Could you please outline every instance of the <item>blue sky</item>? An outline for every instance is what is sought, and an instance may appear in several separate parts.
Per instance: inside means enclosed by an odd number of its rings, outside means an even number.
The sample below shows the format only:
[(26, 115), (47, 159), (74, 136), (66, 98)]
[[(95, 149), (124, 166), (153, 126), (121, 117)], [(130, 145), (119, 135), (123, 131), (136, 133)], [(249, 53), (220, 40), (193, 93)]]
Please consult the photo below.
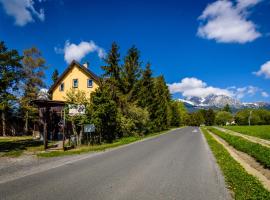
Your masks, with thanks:
[(98, 1), (68, 0), (57, 1), (51, 0), (0, 0), (0, 39), (4, 41), (9, 48), (17, 49), (21, 54), (23, 49), (35, 46), (41, 50), (49, 68), (46, 73), (46, 82), (49, 87), (51, 83), (51, 73), (56, 68), (61, 72), (67, 67), (67, 63), (74, 58), (81, 62), (90, 61), (90, 68), (98, 74), (102, 73), (100, 67), (103, 63), (102, 58), (108, 50), (112, 42), (116, 41), (121, 49), (121, 55), (124, 56), (128, 48), (135, 44), (140, 50), (144, 63), (150, 61), (155, 75), (163, 74), (174, 97), (186, 97), (197, 96), (204, 97), (210, 94), (223, 94), (238, 98), (242, 101), (270, 101), (270, 35), (270, 0), (241, 0), (231, 1), (227, 0), (213, 1), (202, 0), (198, 1), (173, 1), (169, 0), (163, 1)]

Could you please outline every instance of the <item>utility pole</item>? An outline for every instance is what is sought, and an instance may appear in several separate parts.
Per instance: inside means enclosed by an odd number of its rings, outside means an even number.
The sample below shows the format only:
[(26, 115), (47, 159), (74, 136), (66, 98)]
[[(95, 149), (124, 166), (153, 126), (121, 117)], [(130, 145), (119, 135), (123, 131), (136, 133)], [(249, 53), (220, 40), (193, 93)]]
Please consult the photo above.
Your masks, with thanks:
[(252, 109), (249, 113), (248, 122), (250, 127), (251, 124), (252, 112)]

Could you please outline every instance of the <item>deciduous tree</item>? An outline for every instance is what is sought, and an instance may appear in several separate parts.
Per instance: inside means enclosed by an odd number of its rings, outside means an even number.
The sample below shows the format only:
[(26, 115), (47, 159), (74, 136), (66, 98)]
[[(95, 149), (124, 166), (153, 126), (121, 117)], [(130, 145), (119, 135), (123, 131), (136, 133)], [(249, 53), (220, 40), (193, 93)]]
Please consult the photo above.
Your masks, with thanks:
[(45, 59), (42, 56), (41, 52), (36, 47), (32, 47), (32, 48), (24, 50), (22, 62), (24, 75), (24, 80), (22, 86), (23, 95), (21, 99), (21, 108), (23, 113), (24, 119), (24, 132), (28, 134), (29, 126), (29, 120), (33, 119), (37, 113), (37, 108), (30, 104), (30, 101), (36, 99), (39, 92), (41, 88), (45, 87), (45, 84), (43, 79), (45, 78), (45, 71), (47, 68)]

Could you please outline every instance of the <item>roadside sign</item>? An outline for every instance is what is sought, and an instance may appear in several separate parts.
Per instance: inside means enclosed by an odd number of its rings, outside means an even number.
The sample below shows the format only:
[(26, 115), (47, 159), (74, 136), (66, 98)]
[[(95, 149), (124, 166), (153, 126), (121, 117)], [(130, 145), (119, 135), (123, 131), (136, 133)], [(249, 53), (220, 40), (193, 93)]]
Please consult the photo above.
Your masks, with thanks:
[(70, 116), (79, 115), (85, 114), (85, 106), (83, 105), (69, 104), (69, 114)]
[(95, 125), (93, 124), (85, 124), (84, 127), (84, 132), (87, 133), (95, 132)]

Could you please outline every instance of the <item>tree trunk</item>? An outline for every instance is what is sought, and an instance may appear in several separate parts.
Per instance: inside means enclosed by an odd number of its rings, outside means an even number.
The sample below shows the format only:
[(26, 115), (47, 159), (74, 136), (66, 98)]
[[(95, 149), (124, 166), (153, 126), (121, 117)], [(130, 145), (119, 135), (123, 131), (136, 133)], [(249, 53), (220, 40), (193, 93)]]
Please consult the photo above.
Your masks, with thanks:
[(79, 138), (79, 145), (83, 144), (82, 143), (83, 129), (84, 128), (81, 128)]
[(76, 130), (76, 126), (73, 120), (72, 123), (73, 134), (75, 134), (76, 138), (76, 144), (78, 147), (78, 135)]
[(28, 126), (29, 116), (29, 112), (27, 111), (26, 110), (25, 121), (24, 131), (27, 135), (28, 131)]
[(1, 116), (2, 120), (2, 135), (5, 136), (6, 136), (6, 122), (5, 113), (3, 109)]

